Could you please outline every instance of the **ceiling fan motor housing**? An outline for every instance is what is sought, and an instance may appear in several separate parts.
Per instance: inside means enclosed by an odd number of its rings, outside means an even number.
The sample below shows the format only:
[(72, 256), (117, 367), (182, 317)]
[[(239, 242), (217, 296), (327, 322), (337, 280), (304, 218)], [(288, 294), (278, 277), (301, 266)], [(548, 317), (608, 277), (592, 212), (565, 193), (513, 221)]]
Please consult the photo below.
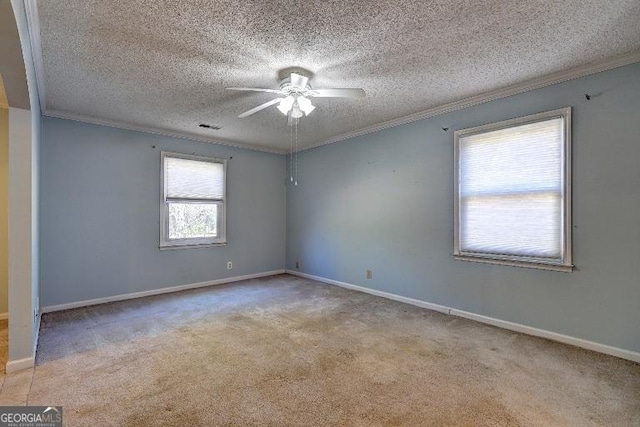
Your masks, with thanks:
[(281, 81), (280, 86), (280, 90), (287, 95), (300, 94), (298, 95), (308, 96), (312, 90), (311, 86), (308, 82), (304, 87), (296, 86), (291, 83), (291, 77), (287, 77)]

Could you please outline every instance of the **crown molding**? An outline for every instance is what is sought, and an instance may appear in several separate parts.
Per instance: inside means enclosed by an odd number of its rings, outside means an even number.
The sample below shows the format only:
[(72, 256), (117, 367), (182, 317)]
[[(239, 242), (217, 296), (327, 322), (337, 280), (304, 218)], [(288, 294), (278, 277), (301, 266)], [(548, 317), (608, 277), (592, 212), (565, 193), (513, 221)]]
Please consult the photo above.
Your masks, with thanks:
[[(509, 86), (431, 108), (405, 116), (335, 136), (326, 140), (300, 148), (299, 151), (304, 151), (352, 138), (448, 113), (533, 90), (620, 67), (634, 63), (640, 62), (640, 51), (635, 51), (617, 57), (591, 63), (570, 69), (549, 74)], [(105, 120), (81, 114), (65, 112), (47, 108), (44, 78), (44, 68), (42, 58), (41, 37), (37, 5), (37, 0), (24, 0), (29, 30), (41, 112), (45, 116), (72, 120), (81, 122), (150, 133), (160, 135), (222, 145), (231, 147), (284, 155), (288, 154), (290, 150), (260, 146), (252, 144), (205, 137), (186, 132), (149, 127), (117, 121)]]
[(40, 22), (37, 7), (37, 0), (25, 0), (25, 10), (27, 18), (33, 60), (41, 114), (48, 117), (66, 119), (86, 123), (142, 132), (165, 136), (221, 145), (230, 147), (250, 150), (282, 155), (287, 153), (286, 150), (215, 138), (209, 138), (192, 133), (145, 126), (118, 121), (97, 118), (83, 114), (73, 113), (47, 108), (44, 75), (45, 77), (42, 55), (42, 50), (40, 26)]
[(242, 149), (281, 155), (288, 153), (284, 150), (280, 150), (275, 148), (260, 146), (221, 139), (208, 138), (203, 136), (186, 132), (176, 131), (139, 125), (134, 124), (95, 118), (95, 117), (52, 109), (45, 108), (42, 114), (48, 117), (63, 119), (127, 130), (135, 131), (170, 137), (220, 145)]
[(41, 114), (44, 114), (44, 109), (46, 105), (46, 99), (44, 79), (44, 68), (42, 58), (42, 50), (41, 39), (40, 22), (38, 13), (36, 0), (25, 0), (24, 2), (29, 36), (31, 47), (31, 54), (34, 68), (38, 99)]
[(441, 115), (503, 98), (564, 82), (635, 63), (640, 61), (640, 51), (636, 51), (621, 56), (587, 64), (578, 67), (549, 74), (513, 85), (483, 93), (405, 116), (336, 136), (316, 144), (304, 147), (300, 151), (308, 150), (352, 138), (376, 132), (393, 127)]

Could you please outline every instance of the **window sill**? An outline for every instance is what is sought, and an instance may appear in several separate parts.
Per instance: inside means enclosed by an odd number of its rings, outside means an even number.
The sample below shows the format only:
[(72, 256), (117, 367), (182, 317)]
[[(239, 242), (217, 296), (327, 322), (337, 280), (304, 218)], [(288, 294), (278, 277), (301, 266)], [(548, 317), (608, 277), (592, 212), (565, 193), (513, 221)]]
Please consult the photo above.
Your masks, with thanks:
[(463, 254), (454, 254), (454, 259), (458, 260), (489, 264), (511, 266), (523, 268), (538, 269), (551, 271), (568, 272), (573, 272), (574, 265), (548, 263), (532, 261), (517, 260), (505, 258), (486, 257)]
[(226, 246), (227, 244), (225, 241), (220, 243), (198, 244), (191, 244), (183, 245), (185, 244), (177, 245), (160, 245), (159, 248), (162, 251), (167, 250), (186, 249), (209, 248), (213, 247)]

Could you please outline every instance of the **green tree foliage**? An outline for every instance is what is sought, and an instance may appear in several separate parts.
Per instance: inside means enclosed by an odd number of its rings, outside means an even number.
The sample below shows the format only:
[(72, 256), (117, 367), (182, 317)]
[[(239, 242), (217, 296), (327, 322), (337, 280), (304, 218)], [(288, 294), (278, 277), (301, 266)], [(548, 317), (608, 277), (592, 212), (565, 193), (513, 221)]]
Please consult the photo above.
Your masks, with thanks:
[(218, 205), (213, 203), (169, 203), (169, 238), (174, 239), (212, 237), (217, 236), (217, 219)]

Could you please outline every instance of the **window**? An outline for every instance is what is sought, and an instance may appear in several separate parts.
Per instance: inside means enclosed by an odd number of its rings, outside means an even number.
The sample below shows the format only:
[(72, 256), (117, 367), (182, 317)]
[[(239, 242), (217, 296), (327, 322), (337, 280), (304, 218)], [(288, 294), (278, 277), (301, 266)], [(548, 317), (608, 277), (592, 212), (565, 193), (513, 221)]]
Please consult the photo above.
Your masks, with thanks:
[(571, 271), (570, 180), (570, 163), (571, 109), (567, 108), (454, 132), (455, 162), (455, 199), (454, 256), (458, 259), (552, 270)]
[(165, 248), (188, 247), (199, 247), (217, 245), (226, 243), (225, 232), (226, 168), (226, 160), (174, 153), (162, 152), (161, 156), (162, 172), (162, 185), (163, 195), (160, 208), (161, 220), (160, 247)]

